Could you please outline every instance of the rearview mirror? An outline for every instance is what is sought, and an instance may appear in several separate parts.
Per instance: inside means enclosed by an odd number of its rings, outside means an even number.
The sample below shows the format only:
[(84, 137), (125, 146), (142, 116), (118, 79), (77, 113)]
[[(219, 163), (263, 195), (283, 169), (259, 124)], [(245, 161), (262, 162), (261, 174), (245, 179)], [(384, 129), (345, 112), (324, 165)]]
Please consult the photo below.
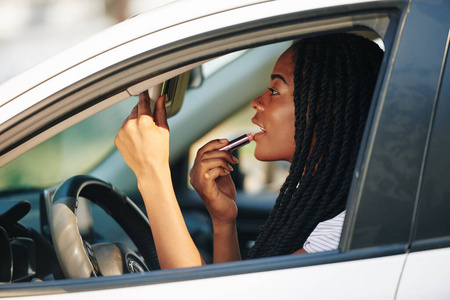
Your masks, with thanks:
[(175, 115), (180, 109), (182, 105), (184, 98), (185, 93), (189, 83), (190, 71), (187, 71), (156, 86), (149, 89), (149, 94), (151, 102), (152, 112), (157, 99), (162, 95), (167, 95), (166, 104), (165, 103), (167, 116), (168, 117)]

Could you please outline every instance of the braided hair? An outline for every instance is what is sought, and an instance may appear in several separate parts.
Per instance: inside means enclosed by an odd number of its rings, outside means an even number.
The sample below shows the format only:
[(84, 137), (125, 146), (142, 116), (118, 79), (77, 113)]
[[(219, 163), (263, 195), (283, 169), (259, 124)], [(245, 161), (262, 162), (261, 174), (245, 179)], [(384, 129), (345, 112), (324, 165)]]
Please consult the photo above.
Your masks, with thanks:
[[(305, 241), (318, 223), (334, 217), (344, 210), (373, 92), (383, 54), (382, 50), (373, 42), (359, 36), (351, 34), (340, 33), (301, 39), (293, 44), (295, 66), (294, 75), (295, 129), (295, 139), (296, 147), (288, 175), (280, 190), (277, 200), (265, 224), (261, 229), (254, 245), (247, 255), (250, 257), (265, 257), (292, 253), (302, 248)], [(312, 144), (313, 136), (317, 140)]]

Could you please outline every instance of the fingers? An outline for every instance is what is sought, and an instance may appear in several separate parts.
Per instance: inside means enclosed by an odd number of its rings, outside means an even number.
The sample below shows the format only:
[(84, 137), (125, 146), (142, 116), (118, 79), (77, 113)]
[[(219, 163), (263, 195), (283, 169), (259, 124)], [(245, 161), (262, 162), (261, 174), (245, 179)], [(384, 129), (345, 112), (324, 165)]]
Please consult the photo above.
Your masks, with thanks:
[(213, 159), (208, 159), (202, 160), (200, 164), (198, 166), (197, 171), (201, 174), (205, 174), (214, 169), (221, 169), (225, 170), (229, 172), (233, 171), (233, 168), (230, 163), (228, 163), (225, 159), (217, 158), (211, 158)]
[(139, 94), (138, 110), (138, 114), (137, 117), (139, 117), (143, 115), (147, 115), (153, 118), (153, 117), (150, 105), (150, 98), (147, 90)]
[(123, 121), (122, 128), (129, 120), (136, 119), (142, 116), (146, 116), (150, 117), (150, 119), (154, 121), (157, 126), (164, 128), (168, 130), (169, 129), (167, 121), (166, 112), (165, 107), (166, 95), (160, 96), (155, 106), (155, 117), (153, 117), (152, 111), (150, 105), (150, 100), (149, 95), (147, 90), (139, 94), (139, 100), (137, 105), (133, 109), (129, 116)]
[(225, 151), (216, 151), (205, 152), (194, 164), (189, 174), (190, 176), (190, 181), (196, 190), (199, 188), (201, 189), (205, 182), (203, 181), (212, 181), (216, 180), (220, 176), (225, 176), (234, 170), (233, 169), (232, 164), (238, 163), (236, 158), (235, 158), (229, 153)]
[(204, 174), (204, 179), (210, 181), (210, 182), (215, 181), (218, 177), (223, 176), (230, 174), (230, 171), (226, 169), (220, 168), (215, 168), (210, 170)]
[(237, 158), (232, 155), (227, 151), (224, 151), (215, 150), (211, 151), (205, 152), (199, 157), (199, 161), (204, 161), (213, 160), (217, 159), (222, 160), (230, 164), (234, 164), (238, 163), (238, 162)]
[(155, 123), (160, 127), (167, 129), (169, 129), (168, 125), (167, 120), (165, 105), (166, 99), (167, 97), (168, 96), (164, 95), (159, 97), (156, 103), (155, 108)]
[(130, 114), (124, 121), (122, 124), (121, 128), (123, 128), (127, 122), (131, 119), (137, 119), (138, 111), (138, 105), (136, 105), (132, 110)]
[(193, 168), (190, 173), (190, 183), (200, 195), (208, 195), (215, 189), (216, 185), (216, 180), (220, 177), (229, 175), (233, 169), (230, 164), (221, 159), (215, 159), (213, 160), (209, 160), (203, 161), (197, 168)]
[(153, 119), (150, 106), (150, 99), (148, 94), (148, 90), (139, 94), (139, 99), (138, 104), (134, 107), (133, 108), (130, 114), (124, 121), (122, 124), (121, 128), (123, 128), (129, 120), (133, 120), (138, 118), (139, 116), (144, 115), (148, 115)]
[(204, 186), (206, 180), (207, 184), (208, 184), (214, 181), (220, 176), (224, 176), (229, 175), (232, 170), (233, 172), (233, 168), (229, 165), (226, 164), (220, 167), (209, 168), (205, 168), (197, 169), (190, 173), (190, 182), (193, 186), (196, 189), (202, 186)]
[[(227, 151), (219, 151), (218, 149), (222, 147), (227, 144), (228, 140), (213, 140), (206, 144), (198, 150), (197, 155), (195, 159), (194, 164), (190, 172), (191, 181), (203, 177), (207, 177), (216, 179), (219, 176), (223, 176), (234, 170), (231, 165), (238, 163), (237, 159)], [(219, 171), (209, 172), (212, 170), (217, 168), (228, 172)]]
[[(218, 140), (213, 140), (209, 142), (202, 147), (197, 151), (197, 155), (194, 163), (196, 163), (202, 158), (205, 153), (211, 152), (219, 149), (228, 144), (228, 140), (224, 139), (220, 139)], [(224, 151), (217, 151), (217, 154), (221, 155), (222, 157), (227, 156), (227, 152), (229, 154), (228, 152)], [(220, 153), (223, 152), (225, 153)]]
[[(217, 167), (222, 167), (226, 169), (233, 164), (239, 163), (237, 159), (227, 151), (220, 151), (214, 148), (219, 148), (221, 144), (216, 141), (214, 141), (207, 144), (198, 151), (195, 159), (194, 164), (190, 172), (194, 172), (198, 169), (203, 168), (203, 173), (210, 169)], [(213, 148), (211, 151), (206, 151), (212, 146)]]

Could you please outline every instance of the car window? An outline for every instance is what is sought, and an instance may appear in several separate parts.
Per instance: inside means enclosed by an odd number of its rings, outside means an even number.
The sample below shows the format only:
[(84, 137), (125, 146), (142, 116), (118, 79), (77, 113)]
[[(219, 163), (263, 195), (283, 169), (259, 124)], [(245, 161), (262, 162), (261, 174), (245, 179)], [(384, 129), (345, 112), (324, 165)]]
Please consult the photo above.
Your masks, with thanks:
[(415, 240), (417, 241), (435, 238), (450, 237), (450, 224), (449, 220), (450, 212), (450, 162), (448, 158), (448, 153), (450, 153), (450, 142), (448, 130), (450, 127), (450, 121), (448, 114), (450, 111), (450, 77), (448, 61), (444, 73), (438, 100), (435, 110), (433, 125), (431, 132), (428, 151), (424, 169), (424, 174), (421, 191)]
[(111, 153), (114, 148), (114, 138), (123, 121), (127, 116), (137, 101), (136, 97), (130, 97), (129, 99), (111, 107), (73, 126), (41, 144), (0, 169), (0, 189), (5, 190), (31, 187), (42, 188), (54, 185), (76, 174), (85, 174)]
[[(431, 117), (436, 97), (436, 89), (442, 67), (442, 59), (443, 51), (438, 40), (448, 36), (448, 29), (432, 36), (434, 44), (426, 43), (419, 48), (412, 46), (417, 35), (417, 30), (421, 30), (421, 24), (415, 24), (403, 32), (397, 48), (385, 38), (385, 64), (381, 68), (380, 78), (389, 76), (389, 84), (378, 99), (383, 101), (378, 102), (374, 108), (374, 121), (371, 125), (376, 130), (376, 134), (370, 137), (370, 144), (363, 144), (366, 157), (370, 157), (356, 173), (359, 182), (364, 184), (352, 190), (352, 199), (358, 199), (349, 202), (349, 212), (346, 231), (352, 235), (348, 240), (343, 233), (341, 247), (344, 251), (371, 248), (390, 245), (399, 245), (398, 251), (403, 251), (410, 241), (419, 189), (418, 184), (422, 179), (422, 166), (427, 143)], [(397, 58), (392, 65), (390, 59), (394, 52)], [(427, 52), (427, 60), (422, 59)], [(383, 69), (385, 66), (392, 69)]]

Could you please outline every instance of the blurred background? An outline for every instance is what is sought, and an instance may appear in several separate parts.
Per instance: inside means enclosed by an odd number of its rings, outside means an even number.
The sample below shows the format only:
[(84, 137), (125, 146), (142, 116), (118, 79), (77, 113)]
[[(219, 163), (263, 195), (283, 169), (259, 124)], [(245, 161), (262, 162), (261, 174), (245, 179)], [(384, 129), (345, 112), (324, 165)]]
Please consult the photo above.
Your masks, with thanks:
[(0, 0), (0, 84), (28, 69), (100, 31), (130, 17), (177, 0)]

